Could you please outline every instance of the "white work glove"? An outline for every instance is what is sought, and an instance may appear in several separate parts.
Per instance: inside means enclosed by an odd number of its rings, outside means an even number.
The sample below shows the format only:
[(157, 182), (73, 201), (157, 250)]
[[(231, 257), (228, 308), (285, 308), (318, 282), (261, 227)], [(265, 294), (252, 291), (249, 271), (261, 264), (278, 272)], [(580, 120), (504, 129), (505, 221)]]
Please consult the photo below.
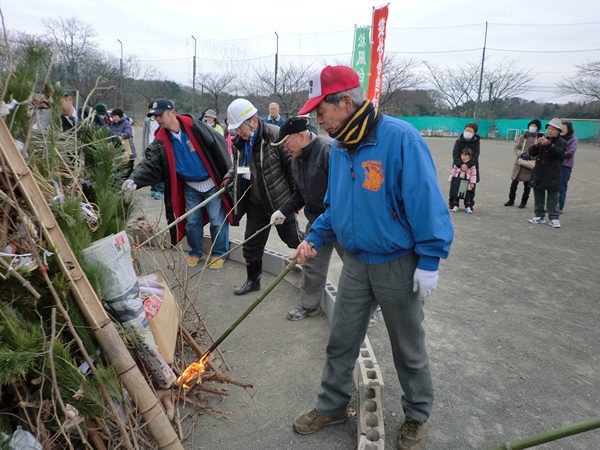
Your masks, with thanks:
[(137, 187), (133, 180), (129, 179), (128, 179), (124, 181), (122, 185), (122, 191), (131, 192), (135, 191)]
[(279, 225), (283, 224), (286, 218), (286, 217), (280, 210), (276, 210), (271, 216), (270, 221), (271, 224)]
[(432, 271), (424, 270), (417, 268), (415, 271), (413, 281), (413, 292), (418, 292), (419, 297), (424, 300), (427, 297), (434, 291), (437, 286), (439, 276), (438, 275), (438, 271)]

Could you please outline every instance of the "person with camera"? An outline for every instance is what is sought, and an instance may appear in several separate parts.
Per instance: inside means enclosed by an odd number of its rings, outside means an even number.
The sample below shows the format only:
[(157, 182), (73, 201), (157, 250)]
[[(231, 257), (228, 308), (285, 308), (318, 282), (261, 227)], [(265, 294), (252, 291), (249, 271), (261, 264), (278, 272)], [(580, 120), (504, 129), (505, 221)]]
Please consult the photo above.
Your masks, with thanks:
[(535, 118), (528, 123), (528, 130), (520, 136), (514, 147), (515, 160), (511, 177), (512, 179), (509, 192), (509, 200), (503, 205), (508, 207), (514, 205), (519, 182), (523, 182), (523, 193), (518, 208), (525, 208), (530, 194), (530, 183), (532, 172), (535, 162), (528, 152), (535, 140), (543, 135), (539, 131), (541, 128), (541, 122)]
[(528, 220), (533, 224), (545, 224), (544, 216), (548, 212), (549, 225), (554, 228), (560, 228), (558, 205), (561, 185), (561, 168), (564, 154), (567, 147), (566, 141), (560, 135), (562, 128), (562, 123), (560, 119), (554, 117), (546, 126), (546, 136), (537, 137), (529, 151), (530, 156), (537, 158), (530, 183), (534, 190), (535, 216)]

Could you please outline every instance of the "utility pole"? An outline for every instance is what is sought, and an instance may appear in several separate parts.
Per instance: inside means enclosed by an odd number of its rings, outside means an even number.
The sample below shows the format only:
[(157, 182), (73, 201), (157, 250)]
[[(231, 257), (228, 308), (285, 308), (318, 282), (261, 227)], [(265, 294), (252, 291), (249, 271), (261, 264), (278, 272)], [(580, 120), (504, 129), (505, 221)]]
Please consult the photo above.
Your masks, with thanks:
[(278, 34), (275, 30), (274, 34), (276, 35), (276, 46), (275, 63), (274, 90), (274, 94), (277, 94), (277, 83), (278, 63), (278, 55), (279, 39)]
[(197, 43), (196, 39), (193, 35), (191, 36), (194, 41), (194, 47), (193, 68), (193, 86), (192, 107), (192, 115), (195, 116), (196, 108), (195, 106), (196, 102), (196, 55)]
[(117, 40), (120, 44), (120, 51), (121, 49), (120, 58), (120, 81), (119, 85), (120, 91), (119, 101), (120, 109), (123, 109), (123, 44), (121, 40), (117, 38)]
[(479, 118), (479, 113), (481, 101), (482, 86), (484, 69), (485, 56), (487, 40), (488, 24), (486, 20), (485, 25), (485, 29), (484, 42), (482, 54), (482, 58), (480, 71), (480, 75), (478, 91), (477, 101), (475, 106), (474, 117), (475, 122), (477, 123)]

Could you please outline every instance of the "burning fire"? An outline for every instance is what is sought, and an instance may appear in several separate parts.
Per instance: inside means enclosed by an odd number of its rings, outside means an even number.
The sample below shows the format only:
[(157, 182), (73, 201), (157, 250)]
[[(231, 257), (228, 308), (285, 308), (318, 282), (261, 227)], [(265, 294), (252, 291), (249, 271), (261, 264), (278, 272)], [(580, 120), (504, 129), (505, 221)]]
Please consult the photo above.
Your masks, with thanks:
[(179, 377), (176, 382), (177, 385), (181, 385), (184, 389), (188, 389), (190, 383), (206, 371), (205, 364), (210, 354), (206, 353), (197, 361), (189, 365)]

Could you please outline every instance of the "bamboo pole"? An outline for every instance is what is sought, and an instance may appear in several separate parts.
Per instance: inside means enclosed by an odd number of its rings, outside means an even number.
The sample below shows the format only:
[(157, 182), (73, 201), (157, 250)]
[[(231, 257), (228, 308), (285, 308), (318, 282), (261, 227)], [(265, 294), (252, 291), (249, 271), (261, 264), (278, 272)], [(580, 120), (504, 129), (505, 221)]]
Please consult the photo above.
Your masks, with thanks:
[(528, 448), (576, 434), (595, 429), (600, 427), (600, 417), (581, 422), (564, 426), (551, 431), (538, 434), (519, 439), (511, 442), (504, 443), (490, 449), (491, 450), (519, 450)]
[(0, 121), (0, 153), (3, 157), (31, 210), (38, 220), (48, 244), (56, 250), (56, 257), (62, 272), (69, 281), (74, 295), (79, 307), (95, 335), (108, 361), (116, 367), (119, 376), (138, 410), (142, 414), (151, 435), (161, 449), (176, 450), (183, 450), (183, 446), (154, 393), (146, 381), (119, 335), (115, 326), (108, 316), (99, 299), (81, 268), (74, 254), (23, 157), (16, 145), (4, 121)]
[(277, 276), (265, 290), (259, 296), (242, 314), (211, 346), (200, 359), (204, 358), (214, 351), (223, 341), (266, 297), (285, 277), (294, 267), (296, 265), (297, 257), (294, 257), (287, 265)]
[[(241, 323), (266, 297), (285, 277), (295, 266), (298, 257), (296, 255), (276, 277), (266, 289), (259, 296), (240, 316), (217, 340), (213, 342), (209, 349), (205, 351), (199, 359), (196, 364), (203, 364), (208, 361), (210, 355)], [(198, 373), (190, 377), (190, 371), (194, 365), (193, 363), (183, 372), (176, 382), (177, 384), (185, 386), (198, 376)]]

